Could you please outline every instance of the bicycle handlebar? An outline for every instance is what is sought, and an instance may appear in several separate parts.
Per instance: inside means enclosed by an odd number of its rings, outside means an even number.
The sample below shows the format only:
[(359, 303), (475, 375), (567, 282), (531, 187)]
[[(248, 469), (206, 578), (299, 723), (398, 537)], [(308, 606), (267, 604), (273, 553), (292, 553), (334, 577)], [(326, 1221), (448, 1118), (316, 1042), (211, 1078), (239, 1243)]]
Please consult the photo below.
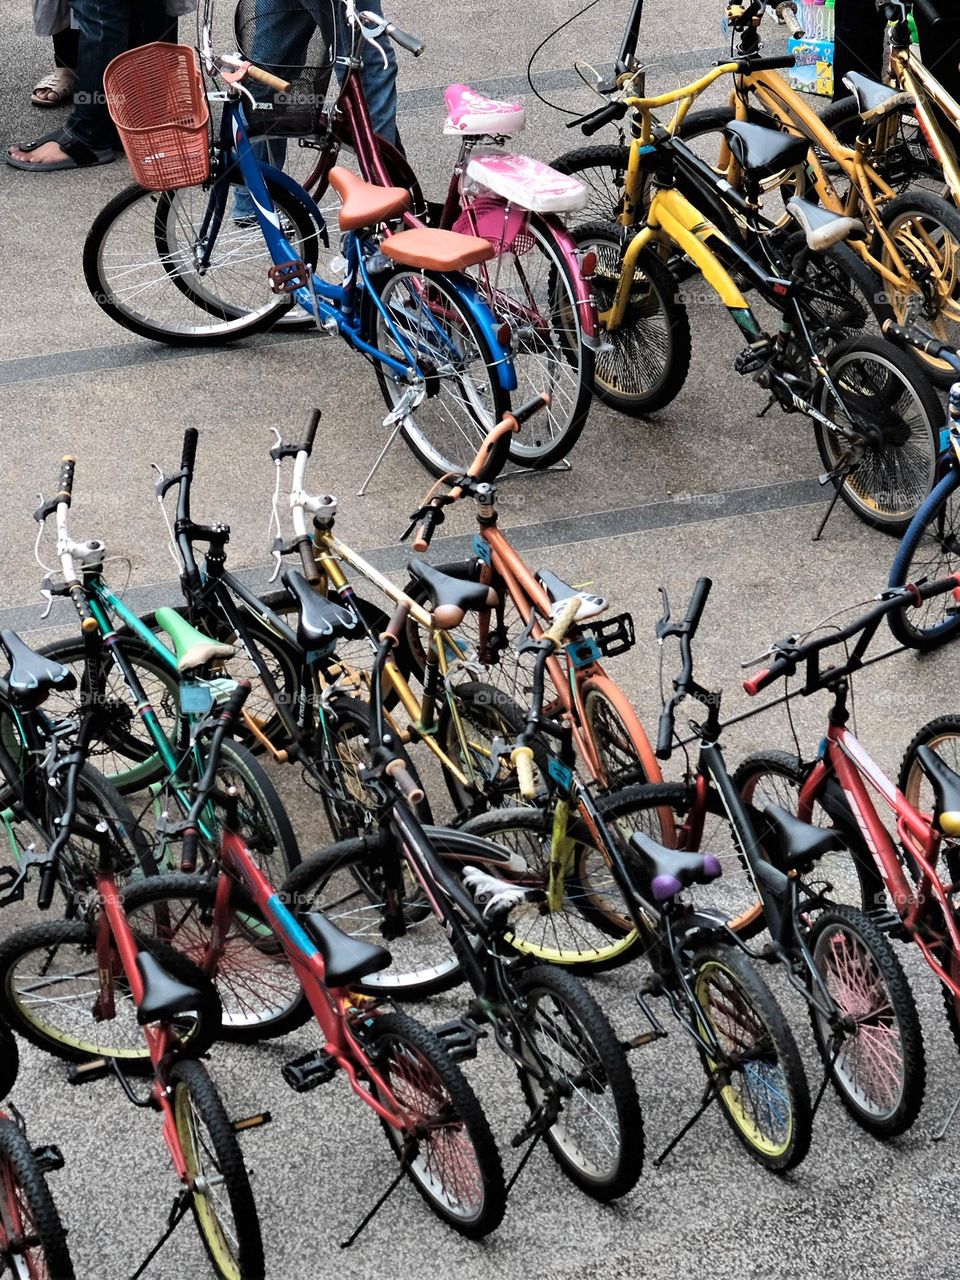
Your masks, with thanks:
[(65, 590), (57, 593), (70, 595), (79, 617), (83, 634), (90, 634), (97, 630), (98, 623), (90, 610), (74, 560), (74, 553), (84, 555), (102, 552), (103, 544), (97, 541), (77, 543), (70, 538), (67, 526), (67, 514), (72, 504), (72, 492), (76, 461), (73, 456), (67, 455), (62, 460), (58, 481), (58, 491), (52, 498), (42, 503), (34, 513), (34, 518), (41, 526), (51, 514), (55, 515), (57, 535), (57, 556), (60, 561)]
[(404, 31), (393, 24), (388, 22), (384, 30), (386, 35), (394, 42), (411, 53), (415, 57), (421, 56), (426, 47), (425, 41)]
[(571, 128), (579, 126), (585, 136), (592, 136), (613, 121), (621, 119), (628, 113), (629, 108), (626, 102), (618, 100), (610, 102), (585, 117), (570, 122), (566, 127)]
[(901, 326), (888, 319), (883, 326), (884, 335), (892, 342), (903, 348), (913, 348), (933, 357), (942, 359), (947, 363), (960, 375), (960, 351), (955, 347), (938, 339), (916, 326)]
[(245, 76), (276, 91), (286, 93), (291, 87), (290, 82), (272, 74), (251, 63), (246, 66)]
[(683, 623), (671, 622), (669, 600), (665, 588), (660, 588), (665, 610), (656, 626), (656, 634), (661, 643), (667, 638), (676, 636), (680, 640), (681, 658), (681, 672), (673, 681), (674, 693), (666, 703), (660, 715), (655, 753), (658, 759), (668, 759), (671, 754), (676, 709), (688, 695), (704, 703), (713, 698), (708, 705), (715, 714), (720, 701), (693, 681), (692, 641), (696, 634), (712, 587), (712, 580), (703, 576), (696, 582)]

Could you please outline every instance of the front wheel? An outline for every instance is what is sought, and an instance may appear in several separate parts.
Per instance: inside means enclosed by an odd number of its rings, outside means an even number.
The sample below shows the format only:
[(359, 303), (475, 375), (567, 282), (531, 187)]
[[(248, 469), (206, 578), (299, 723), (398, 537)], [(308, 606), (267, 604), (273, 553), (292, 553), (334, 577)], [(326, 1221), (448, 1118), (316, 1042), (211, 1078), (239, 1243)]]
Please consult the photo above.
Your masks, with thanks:
[(660, 782), (662, 778), (652, 747), (635, 711), (621, 690), (607, 676), (592, 676), (585, 681), (581, 690), (584, 726), (600, 767), (600, 776), (594, 780), (607, 792), (617, 790), (631, 784)]
[(820, 382), (815, 405), (829, 420), (855, 437), (851, 440), (815, 421), (814, 432), (818, 450), (827, 471), (836, 476), (842, 500), (865, 523), (889, 533), (903, 533), (934, 485), (943, 410), (935, 391), (911, 358), (881, 339), (864, 334), (840, 342), (828, 356), (827, 365), (834, 392), (825, 380)]
[(262, 1240), (256, 1204), (237, 1137), (222, 1101), (204, 1066), (198, 1062), (180, 1062), (171, 1070), (172, 1106), (177, 1137), (183, 1154), (192, 1191), (191, 1206), (197, 1228), (212, 1265), (222, 1280), (253, 1280), (264, 1275), (265, 1265)]
[(922, 1033), (914, 999), (896, 954), (877, 926), (855, 908), (836, 905), (819, 914), (806, 939), (819, 974), (843, 1018), (852, 1020), (854, 1028), (837, 1033), (826, 1015), (813, 1003), (809, 1009), (817, 1047), (842, 1103), (861, 1127), (878, 1137), (889, 1138), (904, 1133), (914, 1123), (922, 1104), (925, 1086), (925, 1059)]
[[(960, 485), (960, 468), (952, 464), (921, 506), (904, 535), (890, 571), (888, 586), (897, 587), (924, 581), (936, 581), (953, 573), (960, 558), (960, 505), (954, 497)], [(930, 598), (917, 606), (909, 604), (888, 614), (890, 629), (897, 641), (907, 647), (922, 651), (934, 649), (952, 637), (960, 627), (960, 610), (955, 591)]]
[[(692, 348), (689, 321), (676, 281), (649, 245), (640, 252), (635, 266), (623, 321), (616, 327), (601, 328), (602, 348), (596, 352), (593, 389), (597, 397), (617, 410), (634, 417), (642, 417), (665, 407), (680, 393), (689, 372)], [(600, 316), (612, 308), (624, 269), (626, 245), (616, 224), (598, 222), (582, 224), (573, 234), (580, 251), (596, 254), (596, 269), (592, 282)]]
[(561, 1169), (580, 1189), (603, 1203), (624, 1195), (636, 1185), (643, 1169), (644, 1139), (642, 1116), (635, 1084), (624, 1051), (606, 1015), (585, 987), (571, 974), (549, 965), (536, 965), (521, 974), (515, 988), (526, 1003), (522, 1035), (515, 1035), (515, 1046), (529, 1067), (518, 1067), (519, 1080), (532, 1112), (541, 1107), (548, 1094), (537, 1059), (546, 1064), (550, 1085), (559, 1086), (562, 1102), (558, 1120), (545, 1132), (545, 1141)]
[(754, 1159), (772, 1171), (783, 1172), (800, 1164), (808, 1152), (812, 1131), (812, 1116), (808, 1085), (796, 1042), (776, 999), (742, 953), (724, 945), (701, 950), (692, 960), (694, 998), (718, 1045), (719, 1056), (701, 1050), (702, 1063), (732, 1131)]
[(24, 1133), (12, 1119), (0, 1116), (0, 1273), (25, 1280), (41, 1280), (45, 1277), (55, 1280), (74, 1280), (75, 1274), (67, 1243), (66, 1233), (43, 1173)]
[[(372, 342), (378, 350), (406, 366), (414, 359), (417, 381), (409, 385), (381, 362), (375, 364), (379, 385), (389, 410), (394, 411), (413, 385), (424, 397), (403, 415), (400, 432), (416, 457), (435, 477), (466, 472), (485, 436), (510, 408), (509, 397), (500, 384), (499, 361), (473, 309), (462, 300), (463, 292), (442, 275), (403, 268), (386, 273), (376, 281), (379, 297), (376, 303), (370, 299)], [(508, 456), (509, 438), (504, 436), (492, 447), (479, 479), (491, 480), (500, 472)], [(465, 280), (463, 288), (473, 290)]]
[[(500, 1155), (480, 1104), (464, 1075), (432, 1033), (407, 1015), (397, 1012), (375, 1016), (361, 1035), (375, 1068), (387, 1086), (409, 1127), (402, 1129), (382, 1120), (384, 1131), (413, 1184), (434, 1213), (460, 1234), (477, 1240), (495, 1230), (504, 1216), (506, 1192)], [(388, 1108), (394, 1104), (374, 1079), (373, 1090)]]

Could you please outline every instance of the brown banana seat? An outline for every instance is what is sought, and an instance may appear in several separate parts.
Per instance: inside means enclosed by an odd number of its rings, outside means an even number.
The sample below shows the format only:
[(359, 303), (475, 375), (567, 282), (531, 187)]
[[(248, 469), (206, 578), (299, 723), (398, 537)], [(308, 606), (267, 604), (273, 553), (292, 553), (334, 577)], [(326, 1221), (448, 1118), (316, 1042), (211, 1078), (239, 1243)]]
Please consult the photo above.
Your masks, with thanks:
[(494, 249), (487, 240), (450, 231), (422, 228), (403, 231), (384, 240), (380, 248), (384, 255), (403, 265), (443, 272), (461, 270), (487, 260), (494, 256)]
[(337, 166), (332, 169), (329, 176), (330, 184), (341, 198), (342, 206), (339, 212), (339, 225), (342, 231), (353, 231), (375, 226), (402, 213), (409, 208), (410, 196), (408, 190), (397, 187), (384, 187), (369, 183), (345, 168)]

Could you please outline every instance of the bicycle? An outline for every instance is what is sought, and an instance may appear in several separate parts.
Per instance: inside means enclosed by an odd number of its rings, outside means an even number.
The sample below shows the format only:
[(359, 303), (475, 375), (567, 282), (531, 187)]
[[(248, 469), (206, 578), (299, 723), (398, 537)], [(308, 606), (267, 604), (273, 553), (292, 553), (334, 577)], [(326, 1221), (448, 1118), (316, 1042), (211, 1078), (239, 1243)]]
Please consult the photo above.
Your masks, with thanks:
[[(157, 619), (173, 642), (172, 652), (126, 605), (103, 578), (107, 546), (100, 538), (79, 542), (70, 535), (68, 520), (76, 461), (69, 456), (62, 462), (58, 492), (36, 510), (39, 549), (47, 518), (55, 516), (61, 581), (54, 582), (53, 570), (38, 560), (47, 575), (41, 592), (51, 604), (54, 596), (70, 596), (81, 619), (81, 637), (51, 643), (43, 648), (43, 656), (80, 674), (81, 707), (73, 699), (51, 698), (51, 713), (68, 718), (80, 715), (86, 729), (87, 754), (102, 767), (109, 781), (122, 792), (148, 789), (157, 824), (156, 838), (162, 847), (166, 808), (185, 810), (188, 782), (204, 768), (199, 746), (192, 738), (192, 728), (231, 687), (231, 682), (204, 678), (233, 655), (233, 648), (186, 628), (171, 610)], [(240, 743), (227, 743), (222, 752), (225, 785), (234, 785), (241, 794), (244, 820), (251, 841), (266, 864), (276, 859), (285, 873), (299, 861), (299, 849), (283, 804), (261, 766)], [(205, 836), (215, 840), (215, 834), (204, 824)]]
[[(960, 553), (958, 537), (958, 516), (954, 497), (960, 479), (960, 353), (917, 328), (889, 325), (886, 330), (889, 339), (909, 349), (926, 349), (953, 369), (957, 380), (950, 390), (947, 421), (941, 433), (941, 448), (937, 463), (936, 483), (905, 532), (891, 566), (888, 582), (890, 588), (904, 587), (911, 582), (923, 582), (943, 577)], [(902, 645), (919, 650), (933, 649), (953, 637), (960, 623), (955, 599), (939, 596), (927, 601), (923, 608), (891, 612), (888, 622), (893, 635)]]
[[(466, 1237), (479, 1238), (496, 1229), (503, 1217), (506, 1195), (499, 1154), (481, 1106), (466, 1079), (435, 1036), (415, 1020), (355, 993), (367, 978), (392, 964), (387, 949), (344, 934), (331, 919), (315, 910), (298, 916), (289, 908), (286, 888), (278, 891), (259, 868), (238, 828), (235, 796), (216, 792), (216, 755), (223, 738), (219, 729), (211, 742), (209, 765), (195, 786), (193, 805), (176, 832), (182, 837), (182, 876), (157, 877), (150, 887), (150, 911), (157, 914), (157, 935), (165, 945), (187, 947), (205, 974), (220, 982), (219, 966), (228, 938), (246, 935), (249, 946), (264, 947), (263, 938), (252, 939), (247, 924), (250, 903), (270, 930), (270, 943), (283, 954), (299, 989), (299, 1000), (289, 1013), (284, 1031), (315, 1018), (324, 1042), (322, 1051), (297, 1060), (283, 1067), (283, 1078), (296, 1092), (305, 1092), (343, 1072), (350, 1088), (380, 1120), (401, 1168), (389, 1192), (407, 1175), (435, 1214)], [(201, 908), (192, 887), (200, 815), (212, 800), (222, 807), (221, 844)], [(237, 718), (250, 685), (241, 681), (222, 719)], [(417, 787), (400, 761), (396, 763), (409, 793)], [(361, 1224), (359, 1233), (383, 1202), (385, 1195)], [(228, 976), (226, 998), (233, 992)]]
[[(204, 281), (222, 229), (227, 223), (227, 252), (236, 252), (228, 206), (233, 185), (245, 186), (253, 198), (258, 224), (272, 263), (258, 283), (309, 314), (320, 331), (336, 334), (372, 362), (389, 411), (384, 426), (397, 427), (427, 467), (442, 475), (454, 465), (444, 452), (449, 440), (481, 438), (508, 408), (517, 380), (505, 333), (463, 270), (492, 258), (494, 251), (486, 240), (449, 231), (412, 229), (383, 239), (376, 228), (400, 216), (410, 205), (408, 191), (374, 187), (342, 168), (332, 169), (329, 179), (343, 200), (338, 219), (342, 233), (340, 282), (324, 279), (316, 271), (322, 218), (314, 201), (287, 175), (260, 161), (249, 138), (244, 99), (254, 102), (242, 83), (247, 77), (282, 92), (290, 85), (236, 56), (218, 55), (212, 40), (212, 0), (205, 0), (200, 16), (200, 54), (205, 72), (226, 83), (218, 143), (213, 148), (212, 176), (200, 223), (189, 243), (189, 269), (201, 279), (181, 290), (182, 263), (177, 248), (157, 243), (149, 255), (126, 245), (120, 224), (116, 254), (110, 247), (110, 228), (124, 211), (111, 204), (93, 225), (84, 250), (85, 277), (97, 303), (116, 321), (141, 336), (178, 345), (203, 345), (264, 331), (279, 318), (275, 299), (243, 312), (206, 290)], [(156, 194), (155, 235), (163, 242), (169, 219), (178, 216), (168, 193)], [(134, 69), (156, 57), (148, 48), (125, 55)], [(204, 312), (215, 320), (207, 329), (197, 323), (196, 290), (202, 292)], [(167, 309), (188, 292), (186, 320)], [(183, 73), (195, 79), (201, 75), (192, 51)], [(503, 466), (504, 455), (490, 460), (492, 471)]]
[[(459, 140), (459, 148), (443, 201), (426, 201), (408, 156), (374, 133), (359, 71), (361, 54), (380, 59), (375, 40), (388, 21), (357, 10), (349, 0), (344, 6), (355, 37), (353, 49), (337, 49), (338, 67), (343, 77), (335, 100), (326, 110), (299, 105), (295, 91), (303, 85), (311, 103), (318, 98), (315, 68), (269, 67), (294, 81), (292, 102), (260, 101), (250, 120), (255, 131), (264, 133), (273, 163), (285, 153), (284, 137), (295, 135), (308, 163), (302, 186), (318, 204), (327, 223), (335, 222), (340, 199), (329, 187), (329, 172), (346, 148), (366, 182), (409, 190), (413, 207), (404, 214), (403, 225), (456, 230), (490, 240), (497, 256), (471, 270), (494, 315), (511, 327), (510, 349), (523, 402), (542, 390), (551, 394), (550, 408), (511, 442), (511, 460), (523, 466), (551, 466), (573, 449), (585, 425), (590, 403), (590, 372), (598, 343), (595, 309), (574, 242), (561, 219), (581, 209), (586, 193), (581, 184), (526, 156), (502, 154), (503, 143), (523, 131), (526, 116), (520, 104), (491, 100), (462, 84), (449, 85), (445, 94), (448, 116), (442, 132)], [(242, 1), (236, 10), (235, 27), (239, 48), (256, 63), (266, 61), (258, 22), (276, 23), (282, 11)], [(309, 318), (293, 316), (280, 323), (292, 328), (309, 325)], [(413, 37), (414, 57), (423, 51), (423, 44)], [(237, 289), (237, 306), (247, 301)]]
[[(263, 1275), (264, 1259), (256, 1207), (235, 1131), (212, 1081), (198, 1058), (215, 1042), (220, 1030), (220, 1006), (215, 987), (188, 959), (155, 938), (135, 933), (126, 917), (115, 872), (115, 853), (109, 831), (100, 823), (82, 833), (98, 847), (96, 895), (90, 915), (75, 920), (48, 922), (18, 931), (0, 943), (0, 1008), (7, 1023), (25, 1040), (72, 1064), (71, 1083), (79, 1084), (114, 1073), (131, 1103), (160, 1113), (162, 1134), (181, 1186), (160, 1244), (190, 1209), (214, 1270), (225, 1280), (250, 1280)], [(63, 780), (63, 820), (41, 880), (37, 906), (45, 910), (52, 900), (57, 860), (74, 826), (83, 827), (77, 817), (77, 784), (82, 760), (77, 752)], [(138, 1097), (128, 1077), (145, 1074), (150, 1080), (149, 1094)], [(236, 694), (221, 720), (224, 728), (239, 699)], [(241, 1123), (246, 1129), (264, 1121), (261, 1116)]]
[[(647, 809), (659, 829), (664, 806), (675, 815), (671, 858), (693, 858), (698, 850), (715, 847), (703, 839), (704, 825), (713, 814), (725, 816), (735, 853), (717, 887), (728, 881), (729, 899), (719, 904), (729, 916), (728, 939), (738, 945), (764, 931), (767, 941), (754, 956), (782, 966), (787, 980), (806, 1002), (825, 1075), (817, 1104), (829, 1080), (852, 1119), (874, 1136), (886, 1139), (906, 1132), (920, 1113), (925, 1085), (925, 1056), (919, 1017), (906, 977), (880, 922), (844, 901), (851, 851), (836, 830), (810, 825), (808, 810), (785, 809), (779, 792), (771, 796), (761, 756), (750, 756), (731, 776), (721, 750), (720, 692), (707, 690), (694, 679), (692, 648), (712, 583), (704, 577), (696, 585), (683, 622), (672, 622), (667, 594), (662, 587), (663, 613), (655, 629), (659, 642), (679, 638), (682, 665), (659, 721), (657, 757), (668, 760), (675, 750), (677, 710), (689, 699), (706, 709), (703, 721), (690, 721), (698, 756), (681, 783), (632, 788), (629, 803), (634, 819)], [(656, 867), (666, 852), (644, 832), (631, 836), (634, 851)], [(872, 884), (858, 895), (861, 902), (873, 892)]]
[[(58, 1280), (74, 1280), (75, 1275), (67, 1241), (67, 1234), (46, 1181), (46, 1174), (64, 1168), (64, 1159), (58, 1147), (49, 1145), (33, 1149), (29, 1143), (23, 1118), (10, 1101), (0, 1109), (0, 1266), (15, 1280), (28, 1280), (36, 1276), (51, 1276)], [(15, 1082), (20, 1068), (17, 1042), (7, 1028), (0, 1023), (0, 1099), (7, 1097)]]

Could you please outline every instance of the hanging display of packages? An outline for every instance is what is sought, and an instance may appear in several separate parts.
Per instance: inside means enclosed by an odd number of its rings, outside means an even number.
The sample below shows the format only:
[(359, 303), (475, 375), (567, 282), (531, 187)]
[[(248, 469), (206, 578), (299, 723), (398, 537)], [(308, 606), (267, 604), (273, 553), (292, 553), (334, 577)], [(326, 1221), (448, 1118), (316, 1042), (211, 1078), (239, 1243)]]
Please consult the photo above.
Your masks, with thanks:
[(797, 91), (831, 97), (834, 91), (835, 13), (836, 0), (804, 0), (798, 6), (798, 17), (805, 33), (802, 39), (790, 39), (787, 49), (796, 56), (796, 67), (785, 74), (791, 86)]

